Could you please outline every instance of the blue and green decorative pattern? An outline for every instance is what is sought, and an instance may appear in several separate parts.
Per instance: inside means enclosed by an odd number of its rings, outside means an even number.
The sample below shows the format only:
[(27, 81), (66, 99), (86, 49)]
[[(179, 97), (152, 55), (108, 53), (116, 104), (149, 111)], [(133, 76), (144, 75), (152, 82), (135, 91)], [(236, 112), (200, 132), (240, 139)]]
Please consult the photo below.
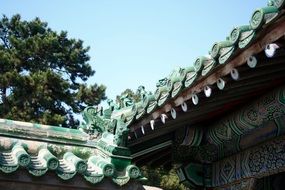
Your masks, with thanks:
[[(278, 136), (284, 134), (284, 125), (281, 123), (282, 119), (285, 114), (285, 86), (282, 86), (277, 89), (265, 95), (256, 101), (249, 105), (248, 105), (219, 121), (213, 126), (209, 130), (207, 134), (206, 134), (208, 142), (218, 150), (220, 159), (227, 154), (231, 154), (236, 152), (246, 147), (242, 146), (253, 144), (250, 141), (246, 140), (246, 142), (241, 142), (241, 138), (251, 131), (255, 131), (259, 130), (266, 129), (267, 125), (270, 128), (268, 136), (274, 133), (273, 137)], [(251, 137), (252, 141), (257, 142), (262, 136), (256, 134)], [(262, 132), (263, 136), (267, 133), (263, 133)]]

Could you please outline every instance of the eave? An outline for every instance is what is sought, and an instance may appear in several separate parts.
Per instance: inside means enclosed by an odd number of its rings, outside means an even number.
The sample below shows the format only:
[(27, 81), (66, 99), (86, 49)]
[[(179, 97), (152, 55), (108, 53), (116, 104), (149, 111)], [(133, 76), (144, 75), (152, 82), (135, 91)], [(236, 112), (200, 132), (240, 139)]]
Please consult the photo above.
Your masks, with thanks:
[[(147, 113), (131, 123), (129, 126), (130, 130), (128, 145), (131, 149), (133, 154), (137, 154), (137, 147), (145, 146), (145, 150), (149, 148), (150, 141), (156, 142), (159, 137), (169, 134), (173, 135), (167, 140), (173, 140), (176, 131), (186, 126), (197, 126), (203, 128), (207, 127), (213, 121), (227, 114), (233, 110), (249, 102), (255, 98), (260, 96), (268, 91), (285, 83), (285, 77), (284, 73), (285, 69), (284, 58), (284, 41), (285, 25), (284, 10), (281, 10), (277, 18), (265, 24), (255, 32), (255, 38), (246, 48), (236, 48), (233, 54), (228, 61), (215, 67), (207, 74), (203, 76), (200, 74), (194, 83), (190, 86), (185, 88), (174, 97), (170, 97), (161, 105), (156, 107), (151, 113)], [(280, 47), (272, 58), (265, 56), (264, 52), (267, 46), (267, 45), (277, 43)], [(257, 59), (257, 64), (253, 69), (248, 65), (248, 61), (252, 55)], [(217, 87), (217, 82), (221, 79), (226, 82), (225, 88), (221, 90)], [(210, 97), (205, 97), (204, 90), (207, 86), (211, 88), (212, 92)], [(192, 99), (196, 94), (200, 100), (196, 106)], [(240, 75), (238, 79), (232, 76), (235, 71)], [(187, 105), (187, 111), (183, 111), (182, 105)], [(174, 110), (176, 117), (171, 114)]]

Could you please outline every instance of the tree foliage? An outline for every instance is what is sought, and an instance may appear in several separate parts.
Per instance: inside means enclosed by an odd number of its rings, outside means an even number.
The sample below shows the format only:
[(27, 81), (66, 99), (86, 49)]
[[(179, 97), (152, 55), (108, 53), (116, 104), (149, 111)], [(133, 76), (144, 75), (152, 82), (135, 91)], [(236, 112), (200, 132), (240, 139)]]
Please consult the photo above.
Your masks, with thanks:
[(174, 168), (173, 168), (170, 170), (166, 170), (162, 167), (152, 168), (149, 166), (145, 166), (141, 168), (143, 172), (143, 176), (147, 178), (148, 179), (145, 183), (145, 185), (147, 185), (159, 187), (165, 190), (186, 190), (186, 187), (181, 184), (179, 184), (179, 180), (178, 176), (177, 176)]
[(31, 21), (25, 21), (21, 19), (20, 15), (14, 15), (10, 19), (3, 15), (0, 21), (0, 117), (4, 118), (55, 125), (75, 125), (74, 113), (79, 113), (88, 105), (97, 105), (102, 100), (106, 99), (105, 94), (105, 86), (95, 84), (87, 87), (86, 83), (87, 79), (92, 76), (95, 72), (87, 62), (91, 59), (88, 55), (89, 47), (83, 47), (83, 40), (69, 39), (66, 32), (62, 31), (59, 33), (50, 29), (47, 23), (41, 21), (38, 17)]

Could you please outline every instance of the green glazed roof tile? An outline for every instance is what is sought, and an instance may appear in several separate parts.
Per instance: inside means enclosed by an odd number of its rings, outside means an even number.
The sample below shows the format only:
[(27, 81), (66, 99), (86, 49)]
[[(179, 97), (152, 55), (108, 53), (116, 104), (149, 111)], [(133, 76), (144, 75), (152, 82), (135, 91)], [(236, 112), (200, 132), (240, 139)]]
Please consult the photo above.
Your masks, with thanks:
[(45, 174), (48, 170), (47, 166), (45, 161), (36, 156), (32, 157), (31, 158), (31, 162), (28, 167), (28, 169), (29, 173), (30, 173), (35, 176), (41, 176)]
[(185, 84), (183, 84), (186, 78), (186, 69), (182, 68), (177, 68), (170, 74), (169, 79), (170, 77), (170, 82), (168, 84), (169, 91), (171, 92), (171, 97), (174, 97), (179, 94), (179, 92), (183, 89), (184, 85)]
[(58, 168), (59, 164), (59, 162), (57, 158), (47, 149), (41, 149), (38, 154), (38, 158), (43, 162), (45, 167), (51, 170), (56, 170)]
[[(225, 41), (216, 42), (212, 47), (209, 56), (204, 56), (198, 57), (194, 64), (194, 67), (181, 68), (177, 70), (172, 71), (169, 76), (159, 80), (156, 84), (157, 88), (154, 93), (154, 99), (143, 99), (143, 104), (146, 106), (134, 113), (134, 117), (126, 123), (128, 127), (133, 123), (137, 123), (146, 116), (165, 105), (169, 100), (177, 97), (186, 88), (191, 88), (196, 80), (201, 80), (201, 76), (206, 77), (212, 73), (219, 64), (226, 64), (237, 54), (238, 50), (242, 50), (250, 46), (257, 38), (261, 29), (274, 22), (279, 17), (281, 10), (284, 6), (284, 0), (270, 0), (267, 7), (261, 8), (254, 11), (252, 16), (249, 20), (249, 25), (237, 26), (231, 31), (229, 37), (226, 37)], [(143, 111), (144, 108), (147, 111)], [(144, 87), (143, 90), (145, 92)]]
[(155, 100), (156, 101), (151, 101), (151, 104), (150, 102), (147, 108), (147, 112), (148, 114), (154, 111), (158, 105), (157, 106), (157, 101)]
[(157, 104), (159, 105), (157, 106), (161, 106), (169, 99), (167, 98), (172, 97), (170, 95), (170, 91), (166, 90), (168, 91), (164, 91), (160, 92), (160, 94)]
[(187, 71), (185, 83), (185, 87), (190, 87), (197, 78), (198, 74), (198, 73), (193, 70), (190, 70), (188, 73)]
[(121, 177), (113, 178), (113, 180), (112, 178), (113, 182), (121, 186), (126, 185), (124, 184), (128, 184), (127, 183), (130, 179), (130, 177), (128, 176), (123, 176)]
[(208, 60), (208, 58), (204, 56), (199, 56), (201, 57), (198, 57), (194, 63), (194, 68), (196, 72), (200, 74), (203, 67), (203, 63)]
[(235, 50), (235, 46), (234, 45), (230, 45), (232, 46), (225, 47), (220, 50), (220, 55), (218, 61), (220, 64), (223, 64), (230, 59), (230, 58), (233, 54)]
[(232, 44), (237, 44), (242, 33), (248, 31), (252, 30), (251, 26), (249, 25), (246, 25), (242, 26), (236, 27), (230, 32), (230, 36), (229, 39)]
[(76, 174), (76, 171), (72, 168), (71, 168), (62, 160), (61, 159), (60, 164), (59, 168), (56, 171), (57, 176), (64, 180), (68, 180), (73, 178)]
[(87, 170), (87, 163), (83, 160), (78, 157), (71, 152), (66, 152), (63, 157), (63, 158), (70, 167), (75, 169), (76, 172), (83, 173)]
[(100, 182), (104, 179), (104, 175), (100, 174), (94, 174), (90, 173), (90, 175), (85, 175), (84, 178), (89, 182), (93, 184), (99, 183)]
[(239, 39), (238, 46), (240, 49), (244, 49), (244, 48), (248, 47), (255, 38), (256, 37), (256, 33), (255, 30), (252, 29), (248, 30), (242, 31)]
[[(25, 151), (24, 153), (22, 147), (16, 144), (10, 152), (2, 153), (0, 155), (0, 170), (5, 173), (10, 173), (15, 172), (19, 167), (27, 169), (32, 175), (37, 176), (41, 176), (45, 174), (48, 170), (55, 171), (60, 178), (64, 180), (68, 180), (74, 177), (78, 173), (82, 174), (86, 180), (92, 183), (97, 183), (103, 180), (104, 176), (114, 178), (114, 181), (119, 184), (123, 184), (122, 180), (120, 183), (120, 176), (115, 175), (116, 170), (113, 164), (109, 162), (104, 158), (99, 155), (94, 155), (89, 157), (88, 161), (84, 161), (70, 152), (65, 153), (62, 159), (58, 159), (53, 155), (46, 149), (41, 149), (37, 156), (31, 156)], [(123, 175), (123, 179), (133, 178), (135, 179), (141, 176), (140, 171), (135, 165), (130, 165), (125, 168), (125, 174)], [(23, 160), (22, 155), (26, 155), (31, 159), (27, 162), (18, 161), (19, 157)]]
[(20, 145), (15, 145), (12, 149), (11, 154), (12, 152), (12, 156), (15, 160), (16, 158), (16, 163), (20, 165), (21, 166), (25, 167), (29, 165), (31, 161), (31, 158), (27, 153), (24, 148)]
[(126, 170), (128, 174), (129, 177), (135, 179), (136, 179), (141, 176), (141, 175), (140, 171), (138, 167), (133, 165), (129, 165)]
[(28, 137), (33, 136), (34, 138), (45, 139), (52, 139), (68, 141), (79, 141), (83, 142), (87, 140), (88, 139), (88, 135), (78, 130), (59, 127), (46, 125), (34, 124), (26, 122), (7, 120), (1, 119), (0, 122), (0, 133), (9, 135), (12, 134), (15, 136)]
[(144, 101), (148, 101), (147, 95), (146, 97), (145, 95), (144, 99), (139, 102), (135, 104), (137, 111), (137, 113), (135, 117), (136, 121), (138, 119), (145, 114), (147, 108), (148, 102), (144, 102)]
[[(157, 88), (154, 94), (146, 92), (143, 86), (139, 86), (139, 93), (142, 102), (136, 103), (126, 94), (120, 98), (122, 105), (115, 104), (113, 101), (108, 101), (109, 108), (104, 110), (97, 107), (89, 107), (84, 110), (83, 114), (84, 122), (80, 124), (79, 130), (66, 128), (0, 119), (0, 135), (3, 139), (0, 138), (0, 170), (5, 173), (17, 172), (18, 168), (27, 169), (32, 175), (37, 176), (43, 175), (48, 171), (55, 172), (62, 180), (68, 180), (72, 178), (76, 175), (80, 175), (86, 180), (94, 184), (102, 181), (106, 177), (112, 178), (115, 183), (119, 185), (124, 185), (131, 179), (143, 179), (140, 170), (135, 166), (131, 164), (131, 153), (127, 146), (128, 134), (132, 123), (136, 122), (165, 104), (171, 99), (178, 96), (184, 89), (192, 87), (197, 81), (210, 75), (219, 64), (226, 64), (236, 55), (238, 51), (250, 46), (258, 37), (262, 29), (277, 19), (284, 5), (284, 0), (270, 0), (267, 7), (256, 10), (253, 14), (248, 25), (236, 27), (230, 32), (230, 36), (224, 41), (218, 42), (213, 45), (210, 54), (211, 57), (203, 56), (198, 58), (193, 67), (181, 68), (173, 71), (169, 76), (162, 79), (157, 82)], [(6, 136), (7, 144), (3, 143), (4, 136)], [(39, 145), (34, 145), (30, 142), (37, 142)]]
[(216, 61), (211, 59), (207, 60), (207, 61), (203, 69), (201, 74), (202, 76), (206, 76), (216, 65)]
[(97, 156), (93, 156), (89, 158), (88, 161), (89, 164), (93, 166), (92, 167), (97, 169), (99, 172), (100, 173), (108, 177), (112, 176), (113, 174), (114, 176), (115, 169), (114, 165), (111, 163), (110, 163), (102, 158), (101, 158)]
[(173, 88), (171, 93), (171, 97), (175, 97), (176, 96), (182, 91), (184, 86), (182, 81), (178, 81), (173, 84)]
[(194, 64), (194, 68), (197, 74), (204, 76), (215, 66), (216, 61), (212, 59), (205, 56), (201, 56), (197, 58)]
[(155, 96), (152, 94), (147, 94), (143, 100), (143, 107), (146, 109), (149, 105), (150, 103), (156, 101)]
[(211, 55), (213, 59), (218, 59), (219, 57), (223, 52), (222, 52), (224, 48), (227, 48), (233, 46), (233, 43), (231, 41), (227, 40), (225, 41), (223, 41), (214, 43), (214, 45), (212, 47), (211, 51)]
[(278, 8), (280, 10), (284, 7), (285, 1), (283, 0), (269, 0), (267, 5), (270, 6), (274, 6)]
[(278, 13), (278, 8), (274, 6), (269, 6), (262, 8), (255, 10), (250, 21), (250, 24), (253, 29), (258, 29), (264, 24), (266, 24), (273, 20), (273, 19), (277, 17)]
[[(23, 131), (28, 128), (34, 127), (34, 124), (11, 121), (1, 120), (2, 127), (8, 126), (9, 130), (9, 134), (0, 130), (0, 136), (4, 135), (7, 137), (0, 137), (0, 168), (1, 172), (8, 173), (16, 172), (20, 168), (28, 170), (29, 173), (34, 176), (44, 176), (48, 171), (55, 172), (60, 179), (65, 180), (70, 180), (76, 175), (81, 175), (83, 178), (91, 183), (97, 183), (101, 181), (106, 177), (110, 177), (118, 184), (124, 184), (128, 182), (127, 179), (133, 178), (128, 175), (134, 175), (130, 172), (128, 166), (131, 165), (131, 158), (129, 149), (125, 147), (125, 141), (122, 137), (126, 137), (125, 124), (121, 121), (118, 122), (117, 134), (122, 134), (117, 136), (112, 133), (106, 131), (94, 141), (88, 138), (84, 144), (77, 143), (73, 141), (62, 142), (55, 139), (42, 139), (39, 141), (38, 136), (32, 136), (27, 140), (26, 136), (21, 135), (15, 128), (17, 129), (21, 126)], [(64, 129), (66, 135), (71, 135), (75, 133)], [(61, 134), (62, 129), (54, 130), (52, 132)], [(96, 117), (91, 119), (91, 123), (96, 122)], [(81, 131), (79, 134), (87, 135), (86, 133)], [(46, 126), (46, 128), (50, 129), (54, 127)], [(122, 179), (119, 183), (117, 179)], [(102, 126), (103, 128), (107, 126)]]
[(2, 172), (7, 173), (11, 173), (17, 170), (19, 166), (17, 161), (13, 154), (10, 152), (2, 152), (0, 155), (0, 168)]

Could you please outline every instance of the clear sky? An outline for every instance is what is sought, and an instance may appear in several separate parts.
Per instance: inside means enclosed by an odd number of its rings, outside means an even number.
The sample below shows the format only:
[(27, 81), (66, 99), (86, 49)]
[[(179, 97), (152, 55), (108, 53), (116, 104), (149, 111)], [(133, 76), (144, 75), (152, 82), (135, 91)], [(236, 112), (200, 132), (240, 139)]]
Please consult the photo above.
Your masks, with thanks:
[(84, 40), (84, 45), (92, 47), (89, 53), (91, 58), (90, 63), (96, 72), (94, 76), (87, 82), (90, 84), (95, 83), (107, 85), (107, 96), (113, 99), (124, 90), (128, 88), (136, 90), (139, 85), (144, 85), (147, 90), (154, 91), (156, 82), (161, 78), (166, 77), (175, 67), (184, 67), (192, 65), (196, 57), (207, 54), (214, 42), (224, 40), (233, 27), (248, 24), (254, 9), (266, 6), (267, 0), (257, 0), (251, 1), (243, 0), (131, 0), (35, 0), (0, 0), (0, 13), (9, 17), (17, 13), (21, 15), (23, 19), (30, 20), (36, 17), (40, 17), (44, 21), (48, 22), (50, 28), (57, 31), (66, 30), (70, 37)]

